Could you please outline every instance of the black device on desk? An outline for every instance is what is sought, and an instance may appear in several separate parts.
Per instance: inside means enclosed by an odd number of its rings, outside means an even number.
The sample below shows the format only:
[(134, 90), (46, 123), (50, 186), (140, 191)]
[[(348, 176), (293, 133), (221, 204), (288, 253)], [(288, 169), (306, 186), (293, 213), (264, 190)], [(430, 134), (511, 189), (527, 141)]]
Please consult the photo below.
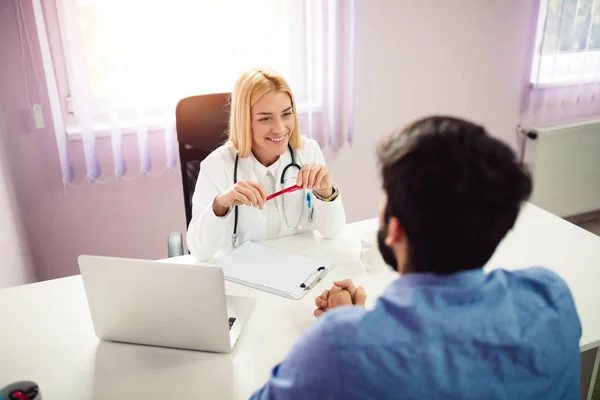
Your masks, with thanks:
[(25, 381), (23, 382), (17, 382), (0, 389), (0, 400), (41, 400), (41, 397), (39, 393), (39, 389), (38, 385), (32, 382)]

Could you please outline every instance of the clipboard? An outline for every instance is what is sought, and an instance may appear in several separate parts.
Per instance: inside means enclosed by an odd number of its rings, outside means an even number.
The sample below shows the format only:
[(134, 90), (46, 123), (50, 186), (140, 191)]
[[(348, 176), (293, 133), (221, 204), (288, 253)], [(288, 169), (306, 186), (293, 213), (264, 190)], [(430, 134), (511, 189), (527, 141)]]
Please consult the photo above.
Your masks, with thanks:
[(301, 298), (319, 282), (333, 267), (328, 261), (271, 247), (247, 241), (216, 262), (218, 266), (222, 268), (226, 280), (288, 298), (297, 300)]

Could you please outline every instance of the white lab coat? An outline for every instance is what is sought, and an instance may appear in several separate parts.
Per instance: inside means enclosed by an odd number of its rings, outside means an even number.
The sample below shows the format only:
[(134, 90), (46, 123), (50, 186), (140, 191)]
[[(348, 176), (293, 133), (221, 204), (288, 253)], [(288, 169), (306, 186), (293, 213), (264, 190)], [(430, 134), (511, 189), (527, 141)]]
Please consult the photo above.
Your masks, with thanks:
[[(207, 260), (214, 256), (218, 251), (231, 249), (235, 213), (232, 206), (224, 217), (215, 216), (212, 206), (215, 197), (234, 184), (234, 169), (236, 150), (232, 145), (226, 144), (213, 151), (201, 164), (200, 171), (192, 201), (192, 218), (187, 233), (187, 247), (197, 260)], [(346, 223), (346, 218), (340, 191), (338, 197), (333, 202), (324, 202), (311, 195), (311, 206), (315, 211), (308, 209), (308, 201), (302, 201), (303, 206), (296, 200), (294, 210), (286, 199), (285, 208), (289, 220), (300, 221), (298, 227), (292, 231), (284, 221), (281, 217), (280, 236), (286, 236), (317, 229), (326, 238), (336, 238)], [(258, 208), (240, 205), (238, 211), (237, 246), (247, 240), (256, 241), (264, 240), (267, 226), (267, 212)], [(295, 162), (301, 166), (308, 163), (326, 164), (321, 149), (316, 141), (306, 138), (303, 147), (294, 150)], [(251, 156), (238, 160), (238, 181), (251, 180), (258, 182), (254, 166), (256, 159)], [(282, 190), (281, 175), (285, 167), (291, 162), (290, 152), (286, 151), (281, 157), (276, 179), (276, 191)], [(291, 167), (286, 173), (286, 182), (297, 175), (299, 169)], [(270, 201), (276, 201), (281, 212), (282, 195)]]

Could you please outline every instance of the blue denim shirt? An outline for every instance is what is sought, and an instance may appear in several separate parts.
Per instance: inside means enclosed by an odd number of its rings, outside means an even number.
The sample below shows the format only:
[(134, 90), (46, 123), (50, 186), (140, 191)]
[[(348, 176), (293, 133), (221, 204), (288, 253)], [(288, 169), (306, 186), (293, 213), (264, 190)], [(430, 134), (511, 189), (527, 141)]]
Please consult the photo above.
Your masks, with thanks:
[(571, 294), (563, 280), (543, 267), (515, 271), (495, 270), (487, 274), (481, 269), (462, 272), (447, 276), (416, 273), (404, 275), (390, 285), (371, 311), (358, 307), (344, 306), (327, 312), (299, 340), (282, 363), (275, 367), (267, 384), (252, 395), (252, 399), (517, 399), (579, 399), (579, 343), (581, 327)]

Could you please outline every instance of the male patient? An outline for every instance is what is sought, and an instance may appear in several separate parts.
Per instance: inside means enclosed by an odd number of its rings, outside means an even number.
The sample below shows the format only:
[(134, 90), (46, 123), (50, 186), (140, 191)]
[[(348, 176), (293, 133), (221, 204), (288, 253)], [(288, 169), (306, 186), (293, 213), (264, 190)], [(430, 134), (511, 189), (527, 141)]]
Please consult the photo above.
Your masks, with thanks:
[(520, 165), (509, 147), (488, 135), (482, 127), (463, 120), (446, 117), (430, 117), (416, 122), (385, 139), (378, 149), (385, 199), (380, 216), (379, 247), (384, 259), (401, 276), (389, 285), (370, 312), (364, 309), (365, 293), (349, 280), (340, 282), (317, 298), (315, 315), (324, 314), (300, 339), (282, 363), (273, 369), (271, 380), (251, 397), (259, 399), (579, 399), (579, 342), (581, 328), (572, 297), (565, 283), (554, 273), (539, 267), (515, 271), (495, 270), (487, 274), (482, 269), (515, 221), (522, 203), (530, 194), (532, 187), (530, 176)]

